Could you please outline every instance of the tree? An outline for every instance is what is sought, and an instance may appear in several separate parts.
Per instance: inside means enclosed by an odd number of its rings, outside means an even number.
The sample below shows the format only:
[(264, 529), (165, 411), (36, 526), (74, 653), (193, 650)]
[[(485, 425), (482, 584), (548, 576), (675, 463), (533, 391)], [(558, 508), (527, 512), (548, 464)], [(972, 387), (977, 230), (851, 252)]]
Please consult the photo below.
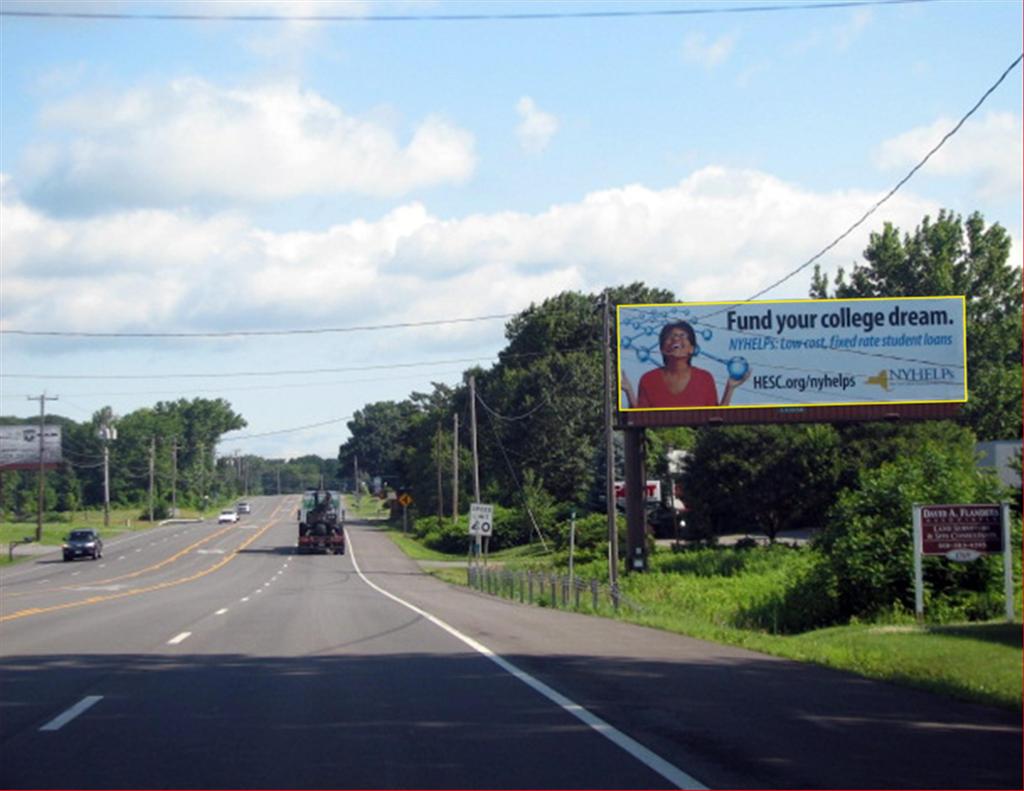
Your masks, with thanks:
[[(973, 435), (961, 428), (959, 437), (925, 441), (908, 447), (899, 459), (863, 469), (858, 487), (845, 490), (830, 514), (826, 528), (815, 543), (826, 555), (838, 582), (839, 604), (842, 617), (869, 617), (894, 608), (912, 611), (914, 604), (912, 532), (912, 507), (914, 503), (987, 502), (999, 501), (1000, 487), (996, 477), (975, 468)], [(942, 618), (990, 618), (1001, 612), (1001, 558), (993, 556), (963, 565), (940, 558), (924, 560), (925, 583), (929, 612)]]
[(704, 533), (721, 533), (729, 531), (761, 531), (773, 542), (781, 531), (818, 526), (835, 498), (839, 467), (839, 437), (835, 429), (827, 425), (787, 426), (765, 425), (700, 429), (683, 477), (683, 483), (694, 529)]
[[(941, 211), (935, 222), (926, 216), (914, 233), (901, 236), (899, 230), (887, 222), (881, 233), (872, 233), (864, 255), (866, 265), (855, 264), (848, 281), (842, 268), (835, 277), (833, 295), (838, 298), (966, 295), (967, 364), (968, 400), (963, 412), (964, 420), (981, 440), (1015, 438), (1022, 436), (1021, 383), (1022, 290), (1021, 271), (1008, 265), (1011, 241), (1007, 232), (997, 223), (986, 228), (980, 213), (971, 214), (965, 222), (953, 212)], [(829, 298), (828, 280), (816, 266), (810, 293), (815, 298)]]

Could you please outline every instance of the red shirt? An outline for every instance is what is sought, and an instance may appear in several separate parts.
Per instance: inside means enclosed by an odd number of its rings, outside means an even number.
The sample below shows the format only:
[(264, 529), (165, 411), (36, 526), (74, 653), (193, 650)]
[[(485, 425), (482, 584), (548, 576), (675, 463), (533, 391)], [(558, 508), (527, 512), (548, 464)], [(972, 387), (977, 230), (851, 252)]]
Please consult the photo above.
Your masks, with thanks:
[(640, 379), (638, 387), (638, 407), (647, 408), (688, 407), (718, 406), (716, 386), (711, 374), (703, 369), (691, 366), (691, 377), (687, 385), (681, 392), (673, 394), (668, 389), (662, 367), (644, 374)]

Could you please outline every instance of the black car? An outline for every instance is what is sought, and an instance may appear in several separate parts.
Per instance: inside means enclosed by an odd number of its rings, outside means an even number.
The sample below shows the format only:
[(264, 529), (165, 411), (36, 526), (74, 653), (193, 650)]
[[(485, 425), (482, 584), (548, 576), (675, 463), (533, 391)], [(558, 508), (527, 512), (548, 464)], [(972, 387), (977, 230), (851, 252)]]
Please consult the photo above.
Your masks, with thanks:
[(96, 531), (91, 529), (79, 529), (71, 532), (65, 539), (63, 546), (63, 561), (70, 561), (77, 557), (91, 557), (95, 560), (102, 557), (103, 542)]

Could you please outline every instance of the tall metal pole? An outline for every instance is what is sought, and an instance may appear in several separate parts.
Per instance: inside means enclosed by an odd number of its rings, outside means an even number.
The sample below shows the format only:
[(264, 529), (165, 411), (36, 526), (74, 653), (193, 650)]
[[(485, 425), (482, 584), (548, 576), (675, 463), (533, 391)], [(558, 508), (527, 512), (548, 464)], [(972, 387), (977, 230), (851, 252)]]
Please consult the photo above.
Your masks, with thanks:
[(38, 488), (37, 521), (35, 540), (41, 542), (44, 505), (45, 475), (44, 462), (45, 400), (58, 400), (57, 396), (48, 396), (44, 393), (36, 397), (27, 396), (28, 400), (38, 400), (40, 404), (39, 449)]
[(613, 591), (613, 601), (617, 606), (618, 548), (614, 487), (615, 467), (611, 399), (614, 392), (611, 382), (611, 358), (610, 301), (608, 290), (604, 294), (603, 310), (604, 362), (604, 420), (606, 444), (606, 490), (609, 550), (609, 583)]

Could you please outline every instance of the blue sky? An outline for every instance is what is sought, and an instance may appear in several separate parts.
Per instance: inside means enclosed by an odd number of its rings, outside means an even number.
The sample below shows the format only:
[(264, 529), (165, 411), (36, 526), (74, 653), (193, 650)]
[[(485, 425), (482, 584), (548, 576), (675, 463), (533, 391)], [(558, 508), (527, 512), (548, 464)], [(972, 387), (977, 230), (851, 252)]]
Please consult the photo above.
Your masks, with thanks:
[[(1022, 52), (1021, 2), (933, 2), (733, 13), (743, 2), (273, 2), (197, 0), (154, 2), (3, 0), (0, 22), (0, 326), (7, 331), (86, 333), (218, 333), (353, 327), (511, 314), (566, 289), (595, 292), (607, 285), (643, 280), (688, 300), (745, 299), (798, 267), (844, 231), (916, 164)], [(82, 421), (107, 404), (122, 414), (166, 399), (224, 396), (250, 424), (219, 448), (268, 456), (333, 455), (346, 436), (344, 419), (370, 401), (399, 400), (436, 382), (456, 383), (473, 361), (487, 368), (504, 342), (501, 319), (475, 322), (313, 335), (158, 338), (1, 335), (0, 415), (33, 416), (40, 392), (58, 396), (48, 409)], [(907, 231), (942, 207), (1002, 224), (1014, 237), (1013, 263), (1021, 265), (1022, 77), (1019, 65), (953, 139), (875, 216), (821, 260), (829, 272), (858, 260), (870, 232), (889, 220)], [(429, 16), (616, 11), (713, 11), (712, 13), (594, 18), (440, 21)], [(763, 298), (806, 297), (811, 273), (806, 269)], [(354, 21), (227, 21), (212, 16), (352, 16)], [(16, 11), (108, 14), (116, 18), (20, 17)], [(144, 19), (161, 13), (210, 17), (198, 20)], [(366, 19), (394, 15), (423, 17), (402, 22)]]

